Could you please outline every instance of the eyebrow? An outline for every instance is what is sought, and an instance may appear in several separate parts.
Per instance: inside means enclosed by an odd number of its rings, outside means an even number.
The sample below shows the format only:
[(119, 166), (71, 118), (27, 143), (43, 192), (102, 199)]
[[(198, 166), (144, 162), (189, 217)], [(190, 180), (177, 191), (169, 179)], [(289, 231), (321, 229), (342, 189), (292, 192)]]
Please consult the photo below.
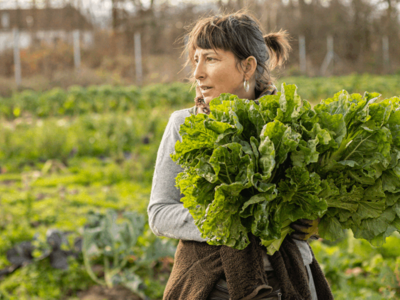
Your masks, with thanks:
[[(208, 51), (204, 53), (201, 55), (205, 56), (209, 54), (213, 54), (218, 55), (215, 51)], [(195, 58), (199, 56), (198, 55), (194, 55)]]

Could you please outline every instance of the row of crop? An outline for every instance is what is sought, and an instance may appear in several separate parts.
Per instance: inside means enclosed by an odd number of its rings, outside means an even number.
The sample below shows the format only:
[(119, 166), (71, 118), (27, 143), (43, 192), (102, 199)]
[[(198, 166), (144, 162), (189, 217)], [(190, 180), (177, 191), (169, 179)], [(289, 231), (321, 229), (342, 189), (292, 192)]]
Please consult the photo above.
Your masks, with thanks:
[(334, 94), (343, 89), (351, 93), (377, 92), (383, 95), (381, 99), (396, 96), (400, 96), (400, 74), (394, 75), (389, 75), (381, 76), (369, 74), (364, 74), (360, 75), (354, 74), (353, 75), (333, 77), (316, 77), (312, 78), (308, 77), (292, 77), (282, 78), (277, 81), (280, 83), (285, 82), (288, 84), (296, 84), (298, 88), (298, 92), (302, 98), (314, 103), (319, 103), (321, 99), (326, 99), (332, 97)]
[(27, 164), (46, 161), (50, 159), (57, 159), (66, 164), (72, 157), (98, 157), (104, 159), (108, 156), (120, 161), (128, 159), (137, 160), (141, 154), (140, 161), (141, 168), (137, 169), (138, 174), (147, 170), (152, 171), (159, 143), (171, 111), (160, 108), (156, 108), (152, 110), (138, 110), (125, 113), (91, 114), (71, 118), (23, 119), (10, 122), (4, 122), (0, 127), (0, 166), (12, 170), (16, 170)]
[(56, 116), (74, 116), (89, 113), (123, 112), (135, 109), (147, 109), (157, 107), (172, 106), (176, 107), (185, 106), (189, 103), (193, 103), (194, 95), (194, 89), (191, 90), (189, 84), (179, 83), (167, 84), (158, 84), (146, 86), (142, 88), (134, 86), (123, 87), (121, 86), (93, 86), (86, 88), (78, 86), (73, 86), (66, 90), (57, 88), (44, 92), (39, 92), (28, 90), (13, 94), (10, 98), (0, 98), (0, 117), (4, 117), (8, 119), (13, 119), (25, 114), (41, 117)]
[[(10, 98), (0, 98), (0, 118), (13, 119), (25, 114), (41, 117), (54, 116), (64, 116), (79, 115), (89, 113), (120, 112), (136, 109), (147, 109), (155, 107), (170, 106), (177, 108), (193, 105), (195, 91), (186, 83), (175, 83), (171, 84), (158, 84), (146, 86), (142, 88), (134, 86), (123, 87), (119, 86), (93, 86), (86, 88), (74, 86), (66, 90), (56, 88), (42, 93), (29, 90), (13, 94)], [(315, 103), (321, 99), (328, 98), (340, 90), (344, 89), (351, 93), (356, 92), (373, 91), (382, 93), (384, 97), (400, 95), (400, 75), (380, 76), (365, 74), (334, 77), (317, 77), (313, 78), (305, 77), (289, 77), (279, 79), (275, 84), (279, 87), (282, 82), (289, 84), (296, 84), (299, 88), (299, 92), (303, 98)]]

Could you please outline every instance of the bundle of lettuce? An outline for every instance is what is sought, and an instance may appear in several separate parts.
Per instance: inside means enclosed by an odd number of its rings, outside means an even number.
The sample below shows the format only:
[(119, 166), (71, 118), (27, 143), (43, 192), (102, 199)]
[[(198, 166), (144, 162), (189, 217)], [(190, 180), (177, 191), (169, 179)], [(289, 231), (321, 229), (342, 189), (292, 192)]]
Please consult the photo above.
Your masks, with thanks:
[(289, 224), (299, 219), (320, 219), (319, 234), (323, 239), (334, 240), (342, 237), (346, 229), (351, 229), (355, 237), (366, 239), (374, 245), (382, 245), (387, 236), (400, 229), (400, 99), (395, 97), (378, 102), (379, 93), (350, 94), (344, 90), (312, 107), (309, 102), (300, 98), (295, 85), (282, 84), (281, 91), (276, 95), (264, 96), (256, 101), (242, 99), (230, 94), (222, 94), (210, 102), (211, 113), (192, 115), (186, 118), (179, 131), (183, 142), (177, 141), (171, 158), (184, 169), (176, 178), (176, 185), (184, 196), (181, 200), (192, 216), (203, 237), (212, 245), (225, 245), (242, 250), (249, 244), (249, 232), (258, 237), (271, 255), (279, 248), (285, 236), (292, 232)]

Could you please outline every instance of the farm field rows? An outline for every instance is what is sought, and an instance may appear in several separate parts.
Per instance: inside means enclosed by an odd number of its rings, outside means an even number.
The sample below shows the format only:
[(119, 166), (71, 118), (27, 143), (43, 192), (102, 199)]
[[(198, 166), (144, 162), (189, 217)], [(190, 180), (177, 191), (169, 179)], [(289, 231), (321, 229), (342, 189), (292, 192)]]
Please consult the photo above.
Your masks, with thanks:
[[(111, 293), (124, 293), (126, 299), (160, 299), (173, 262), (172, 258), (176, 240), (155, 237), (148, 228), (146, 210), (158, 147), (170, 114), (175, 110), (192, 106), (194, 93), (189, 91), (189, 84), (154, 85), (142, 88), (130, 87), (74, 87), (67, 91), (57, 89), (41, 93), (30, 91), (19, 92), (8, 98), (0, 98), (0, 270), (10, 268), (9, 250), (25, 241), (31, 241), (34, 249), (30, 257), (21, 252), (17, 255), (19, 259), (26, 258), (22, 266), (7, 275), (0, 276), (0, 299), (111, 299)], [(320, 240), (310, 243), (331, 285), (336, 299), (400, 299), (400, 237), (397, 233), (388, 238), (384, 247), (374, 248), (364, 241), (355, 240), (349, 232), (346, 238), (334, 243)], [(296, 83), (301, 97), (316, 103), (342, 89), (352, 92), (380, 92), (385, 97), (400, 95), (400, 75), (390, 76), (352, 75), (338, 78), (309, 78), (299, 77), (283, 78), (278, 82)], [(48, 237), (54, 229), (66, 233), (66, 240), (57, 250)], [(56, 250), (72, 253), (66, 258), (67, 268), (54, 268)], [(114, 232), (127, 232), (126, 238), (118, 240), (111, 237)], [(92, 242), (79, 246), (78, 241), (84, 236)], [(104, 293), (93, 298), (95, 289), (101, 289)], [(108, 222), (116, 219), (119, 225), (114, 228)]]

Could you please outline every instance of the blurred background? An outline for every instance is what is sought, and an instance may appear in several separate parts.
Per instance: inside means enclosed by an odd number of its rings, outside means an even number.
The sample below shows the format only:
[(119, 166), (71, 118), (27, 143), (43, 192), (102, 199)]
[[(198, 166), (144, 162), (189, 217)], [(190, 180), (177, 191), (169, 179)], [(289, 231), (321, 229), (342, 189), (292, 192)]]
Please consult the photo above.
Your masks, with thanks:
[(184, 43), (183, 36), (189, 26), (200, 17), (211, 13), (235, 11), (246, 6), (261, 22), (266, 32), (276, 31), (282, 28), (288, 30), (292, 38), (293, 51), (282, 75), (296, 75), (319, 76), (359, 73), (390, 74), (398, 72), (400, 68), (400, 51), (399, 0), (269, 0), (265, 1), (247, 0), (212, 1), (120, 0), (1, 0), (0, 8), (0, 94), (8, 96), (15, 87), (46, 89), (56, 86), (67, 87), (73, 84), (87, 85), (104, 83), (123, 84), (141, 84), (174, 82), (185, 78), (189, 70), (181, 70), (185, 55), (181, 55)]
[[(231, 0), (227, 1), (163, 0), (0, 0), (0, 299), (69, 299), (99, 300), (104, 299), (160, 299), (172, 268), (177, 240), (155, 237), (148, 227), (146, 209), (149, 199), (157, 150), (170, 115), (173, 111), (193, 106), (194, 93), (187, 79), (191, 69), (183, 66), (186, 56), (182, 51), (185, 43), (184, 35), (198, 18), (214, 14), (234, 12), (245, 7), (261, 21), (265, 33), (286, 29), (291, 37), (292, 52), (286, 66), (273, 72), (278, 87), (284, 82), (297, 85), (299, 95), (314, 104), (343, 89), (351, 93), (380, 92), (382, 99), (400, 95), (400, 0)], [(312, 242), (311, 246), (327, 277), (336, 299), (400, 299), (400, 235), (394, 232), (381, 247), (372, 247), (367, 241), (354, 239), (350, 230), (343, 239), (333, 242), (322, 240)]]

